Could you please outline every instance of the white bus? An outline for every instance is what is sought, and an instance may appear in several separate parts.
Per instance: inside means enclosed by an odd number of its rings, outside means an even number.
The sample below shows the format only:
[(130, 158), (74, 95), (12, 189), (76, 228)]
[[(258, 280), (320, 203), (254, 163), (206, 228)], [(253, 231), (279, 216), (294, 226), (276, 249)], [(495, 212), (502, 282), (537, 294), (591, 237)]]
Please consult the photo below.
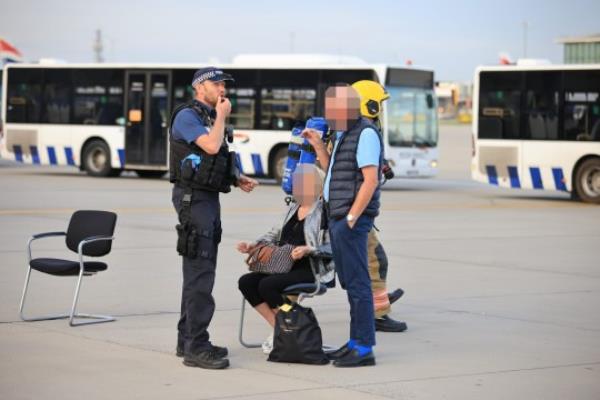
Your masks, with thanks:
[(600, 65), (517, 66), (483, 67), (476, 69), (474, 83), (473, 155), (471, 166), (473, 179), (502, 187), (565, 191), (586, 202), (600, 203)]
[[(161, 177), (168, 168), (168, 148), (167, 131), (171, 109), (192, 99), (191, 77), (201, 65), (95, 64), (12, 64), (4, 67), (2, 104), (3, 136), (0, 140), (0, 157), (25, 163), (75, 166), (94, 176), (116, 176), (123, 170), (132, 170), (144, 177)], [(244, 174), (258, 176), (269, 176), (280, 180), (286, 158), (291, 129), (296, 121), (302, 121), (313, 115), (322, 115), (324, 91), (332, 84), (370, 79), (384, 83), (391, 96), (385, 105), (382, 121), (386, 155), (398, 177), (428, 177), (436, 174), (438, 153), (437, 148), (438, 130), (432, 71), (365, 64), (359, 60), (344, 63), (333, 57), (273, 58), (240, 57), (231, 64), (218, 66), (235, 77), (235, 82), (228, 86), (228, 96), (232, 103), (232, 112), (228, 122), (233, 125), (235, 134), (234, 145)]]

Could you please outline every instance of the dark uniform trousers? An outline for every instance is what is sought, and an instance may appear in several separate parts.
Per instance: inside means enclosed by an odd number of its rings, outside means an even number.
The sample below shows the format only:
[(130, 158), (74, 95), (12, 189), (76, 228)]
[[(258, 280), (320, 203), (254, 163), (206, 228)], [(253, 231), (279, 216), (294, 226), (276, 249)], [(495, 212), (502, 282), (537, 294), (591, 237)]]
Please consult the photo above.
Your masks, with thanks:
[[(211, 348), (211, 344), (207, 330), (213, 316), (215, 308), (215, 303), (212, 294), (215, 278), (216, 262), (219, 244), (221, 240), (221, 227), (219, 193), (200, 190), (194, 190), (192, 195), (191, 220), (197, 231), (197, 254), (196, 258), (183, 257), (183, 281), (180, 319), (178, 325), (178, 346), (181, 346), (186, 354), (196, 354)], [(181, 203), (184, 193), (184, 189), (174, 185), (172, 197), (173, 204), (178, 214), (182, 207)]]

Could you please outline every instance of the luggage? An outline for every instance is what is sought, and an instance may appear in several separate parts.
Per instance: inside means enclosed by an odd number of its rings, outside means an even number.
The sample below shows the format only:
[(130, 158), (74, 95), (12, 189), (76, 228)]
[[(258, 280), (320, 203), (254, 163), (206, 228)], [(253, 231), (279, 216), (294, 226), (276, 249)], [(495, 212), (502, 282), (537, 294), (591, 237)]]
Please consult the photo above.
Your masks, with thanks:
[(321, 365), (330, 363), (323, 350), (321, 330), (317, 320), (311, 308), (304, 307), (295, 303), (282, 306), (276, 315), (276, 320), (273, 341), (273, 348), (267, 361), (293, 363), (300, 363)]

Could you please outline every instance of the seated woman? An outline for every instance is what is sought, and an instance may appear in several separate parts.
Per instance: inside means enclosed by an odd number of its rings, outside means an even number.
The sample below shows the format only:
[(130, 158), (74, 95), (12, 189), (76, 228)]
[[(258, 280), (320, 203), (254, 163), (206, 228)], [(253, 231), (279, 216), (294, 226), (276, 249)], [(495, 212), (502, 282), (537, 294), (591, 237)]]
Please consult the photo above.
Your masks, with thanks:
[[(276, 243), (280, 245), (289, 244), (295, 246), (291, 254), (294, 263), (291, 271), (281, 274), (268, 274), (251, 272), (240, 277), (239, 282), (239, 288), (245, 298), (273, 328), (275, 324), (275, 315), (284, 301), (282, 293), (285, 288), (292, 285), (302, 283), (313, 283), (315, 279), (314, 270), (321, 282), (327, 282), (333, 278), (333, 264), (328, 262), (326, 266), (320, 258), (314, 257), (318, 248), (323, 246), (328, 240), (327, 231), (320, 228), (323, 211), (322, 202), (319, 198), (322, 192), (324, 176), (323, 172), (312, 164), (299, 164), (293, 175), (293, 195), (295, 202), (290, 204), (282, 223), (253, 243), (241, 242), (236, 247), (242, 253), (247, 254), (259, 243)], [(273, 338), (271, 334), (262, 346), (265, 354), (269, 354), (272, 349)]]

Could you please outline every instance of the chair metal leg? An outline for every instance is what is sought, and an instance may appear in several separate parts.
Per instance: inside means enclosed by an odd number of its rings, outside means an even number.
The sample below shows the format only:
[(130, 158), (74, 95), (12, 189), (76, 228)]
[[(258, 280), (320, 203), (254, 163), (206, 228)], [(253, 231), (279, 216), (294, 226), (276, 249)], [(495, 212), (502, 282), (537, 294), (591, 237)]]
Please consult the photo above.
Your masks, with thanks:
[[(32, 268), (28, 267), (26, 278), (19, 309), (20, 317), (23, 321), (29, 322), (38, 321), (62, 319), (69, 318), (69, 326), (76, 326), (92, 324), (115, 321), (116, 319), (111, 316), (84, 314), (83, 313), (77, 314), (76, 309), (82, 277), (82, 273), (79, 276), (71, 312), (67, 314), (60, 314), (32, 317), (26, 317), (24, 311), (25, 303), (28, 291)], [(78, 318), (91, 319), (93, 320), (83, 322), (75, 320)]]
[(243, 336), (244, 321), (245, 311), (245, 306), (246, 300), (243, 296), (242, 298), (242, 302), (240, 316), (239, 333), (238, 338), (241, 345), (247, 348), (256, 348), (261, 347), (261, 343), (248, 343), (244, 341)]
[(20, 317), (23, 321), (30, 322), (36, 321), (49, 320), (62, 319), (69, 318), (70, 314), (62, 314), (50, 315), (35, 317), (26, 317), (24, 313), (24, 307), (29, 285), (32, 267), (28, 267), (25, 283), (20, 304), (20, 310), (19, 308)]
[[(78, 280), (76, 288), (69, 320), (69, 325), (73, 327), (75, 326), (88, 325), (115, 321), (116, 319), (111, 316), (88, 314), (83, 313), (77, 314), (76, 310), (80, 289), (83, 276), (83, 270), (81, 270)], [(90, 321), (76, 321), (75, 318), (90, 319)]]

